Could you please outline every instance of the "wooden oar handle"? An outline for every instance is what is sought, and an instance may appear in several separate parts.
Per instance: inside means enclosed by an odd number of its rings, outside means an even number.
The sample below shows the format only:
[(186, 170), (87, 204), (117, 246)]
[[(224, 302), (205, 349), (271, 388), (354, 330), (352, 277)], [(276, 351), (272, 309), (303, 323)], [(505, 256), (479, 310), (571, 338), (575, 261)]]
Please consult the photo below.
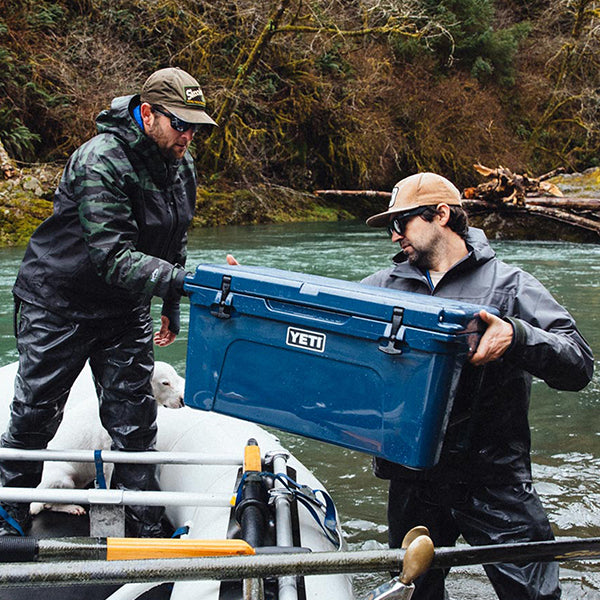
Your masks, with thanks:
[(406, 550), (403, 561), (403, 569), (399, 580), (406, 585), (410, 585), (415, 579), (426, 572), (431, 565), (434, 555), (434, 546), (431, 538), (427, 535), (421, 535), (412, 541)]
[(415, 527), (414, 527), (407, 532), (402, 541), (401, 548), (405, 549), (418, 537), (422, 535), (429, 536), (429, 530), (424, 526), (420, 525)]

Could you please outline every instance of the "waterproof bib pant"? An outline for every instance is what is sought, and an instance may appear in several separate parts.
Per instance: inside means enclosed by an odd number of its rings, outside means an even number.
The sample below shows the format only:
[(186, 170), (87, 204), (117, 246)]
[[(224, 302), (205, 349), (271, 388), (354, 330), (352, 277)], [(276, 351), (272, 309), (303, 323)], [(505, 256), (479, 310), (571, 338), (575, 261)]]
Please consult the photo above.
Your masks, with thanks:
[[(22, 303), (17, 338), (19, 354), (19, 367), (15, 382), (15, 391), (9, 424), (1, 439), (2, 447), (26, 449), (45, 449), (58, 429), (70, 389), (88, 359), (93, 374), (100, 403), (100, 417), (103, 425), (112, 438), (112, 450), (147, 451), (155, 449), (157, 405), (152, 395), (151, 380), (154, 361), (152, 344), (153, 326), (148, 307), (139, 307), (121, 319), (102, 319), (76, 322), (31, 304)], [(155, 465), (116, 464), (111, 485), (122, 489), (152, 491), (159, 489)], [(0, 481), (4, 487), (35, 487), (40, 483), (42, 462), (0, 461)], [(150, 536), (160, 534), (160, 523), (164, 507), (126, 507), (126, 531), (133, 536)]]
[[(389, 544), (393, 548), (401, 547), (403, 536), (414, 526), (425, 525), (429, 530), (435, 546), (453, 546), (460, 535), (472, 546), (507, 543), (550, 540), (554, 539), (547, 517), (537, 494), (530, 483), (518, 483), (511, 485), (470, 488), (466, 485), (392, 479), (390, 483), (388, 508)], [(502, 600), (557, 600), (560, 596), (559, 571), (558, 563), (494, 564), (483, 566), (498, 597)], [(445, 600), (444, 580), (449, 570), (431, 570), (415, 581), (413, 600)]]

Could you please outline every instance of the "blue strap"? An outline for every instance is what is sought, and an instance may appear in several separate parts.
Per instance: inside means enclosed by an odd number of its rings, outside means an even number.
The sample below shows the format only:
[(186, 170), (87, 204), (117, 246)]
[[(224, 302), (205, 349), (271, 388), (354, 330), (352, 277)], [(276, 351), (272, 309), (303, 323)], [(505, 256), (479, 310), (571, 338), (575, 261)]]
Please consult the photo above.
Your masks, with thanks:
[(333, 539), (333, 543), (339, 547), (341, 546), (341, 542), (337, 528), (336, 512), (334, 503), (330, 495), (323, 490), (315, 490), (316, 493), (320, 493), (322, 495), (325, 502), (325, 509), (324, 526), (332, 535)]
[[(323, 490), (317, 489), (313, 490), (309, 486), (299, 484), (287, 475), (282, 473), (276, 474), (269, 472), (262, 472), (258, 475), (278, 479), (289, 491), (293, 493), (294, 497), (304, 505), (322, 529), (327, 539), (339, 548), (341, 545), (341, 540), (337, 528), (337, 523), (335, 507), (334, 503), (330, 495)], [(244, 473), (241, 478), (236, 497), (236, 505), (240, 502), (243, 485), (246, 477), (246, 473)], [(321, 508), (325, 514), (322, 522), (314, 507), (316, 506)], [(321, 495), (324, 501), (322, 502), (317, 498), (317, 494)]]
[[(323, 530), (327, 538), (335, 545), (339, 548), (341, 546), (341, 542), (337, 528), (337, 523), (335, 507), (334, 503), (330, 495), (323, 490), (317, 489), (312, 489), (307, 486), (298, 484), (285, 475), (281, 475), (298, 487), (294, 492), (295, 497), (307, 508)], [(322, 522), (314, 510), (315, 505), (324, 510), (325, 514)], [(323, 498), (324, 502), (318, 501), (317, 494), (320, 494)]]
[(185, 535), (189, 533), (189, 526), (185, 525), (185, 526), (180, 527), (173, 533), (171, 537), (174, 538), (178, 538), (183, 535)]
[(342, 545), (336, 527), (335, 512), (333, 516), (333, 524), (332, 526), (331, 515), (326, 515), (324, 521), (322, 522), (312, 505), (310, 500), (300, 494), (296, 494), (297, 500), (302, 503), (322, 529), (327, 539), (338, 548)]
[(96, 487), (100, 489), (107, 489), (103, 468), (103, 463), (101, 453), (103, 452), (100, 450), (94, 450), (94, 458), (96, 473)]
[(20, 536), (24, 537), (25, 535), (20, 525), (14, 518), (10, 516), (8, 512), (0, 504), (0, 517), (18, 532)]

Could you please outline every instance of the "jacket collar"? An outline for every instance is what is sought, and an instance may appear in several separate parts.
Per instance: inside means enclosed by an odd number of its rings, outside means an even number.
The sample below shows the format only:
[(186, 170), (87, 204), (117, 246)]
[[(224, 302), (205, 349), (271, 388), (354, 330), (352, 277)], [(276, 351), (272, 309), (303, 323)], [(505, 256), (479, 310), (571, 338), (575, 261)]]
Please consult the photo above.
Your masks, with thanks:
[[(485, 234), (481, 229), (470, 227), (465, 241), (467, 246), (468, 254), (451, 268), (450, 271), (455, 272), (466, 270), (470, 270), (494, 258), (496, 254), (489, 244), (488, 240)], [(409, 278), (427, 281), (425, 275), (420, 269), (409, 264), (406, 255), (402, 252), (400, 252), (392, 258), (395, 266), (391, 274), (392, 277)]]
[(133, 111), (140, 101), (139, 95), (113, 98), (110, 109), (101, 112), (96, 119), (97, 128), (99, 133), (112, 133), (124, 141), (126, 145), (142, 159), (147, 166), (155, 183), (161, 187), (167, 184), (174, 176), (178, 167), (182, 164), (182, 160), (167, 161), (160, 153), (155, 142), (142, 131), (135, 119)]

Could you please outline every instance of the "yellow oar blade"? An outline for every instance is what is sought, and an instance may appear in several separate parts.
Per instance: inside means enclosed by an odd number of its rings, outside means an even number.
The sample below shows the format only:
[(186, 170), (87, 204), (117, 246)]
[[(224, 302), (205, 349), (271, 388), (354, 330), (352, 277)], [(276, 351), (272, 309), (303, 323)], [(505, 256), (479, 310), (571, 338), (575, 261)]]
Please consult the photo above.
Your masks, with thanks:
[(184, 558), (214, 556), (245, 555), (254, 555), (256, 550), (243, 540), (208, 540), (157, 538), (107, 538), (107, 553), (106, 560), (129, 560), (159, 558)]

